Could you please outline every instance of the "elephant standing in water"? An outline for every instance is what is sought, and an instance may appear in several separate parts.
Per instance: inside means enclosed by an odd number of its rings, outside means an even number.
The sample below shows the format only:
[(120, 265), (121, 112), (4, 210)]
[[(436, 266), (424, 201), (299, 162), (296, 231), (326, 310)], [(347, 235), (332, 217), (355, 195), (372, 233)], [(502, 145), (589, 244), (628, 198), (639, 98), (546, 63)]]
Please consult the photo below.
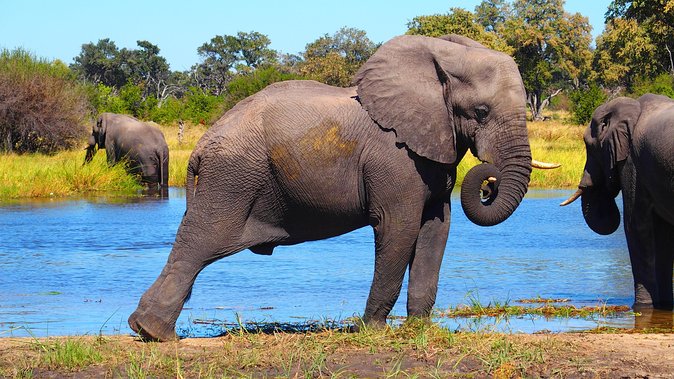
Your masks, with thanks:
[(112, 165), (125, 159), (127, 160), (129, 173), (140, 176), (141, 182), (151, 190), (160, 189), (166, 195), (168, 184), (169, 150), (163, 134), (159, 129), (130, 116), (110, 113), (103, 113), (98, 118), (92, 129), (92, 133), (89, 138), (85, 160), (85, 164), (91, 161), (98, 148), (105, 148), (108, 164)]
[(407, 315), (428, 317), (435, 302), (439, 271), (450, 227), (450, 194), (455, 184), (457, 164), (469, 150), (483, 162), (470, 170), (463, 183), (461, 201), (468, 218), (479, 225), (494, 225), (511, 216), (526, 193), (532, 165), (525, 118), (525, 90), (514, 59), (463, 37), (399, 36), (382, 45), (358, 72), (353, 88), (337, 88), (311, 81), (291, 81), (274, 84), (239, 103), (209, 129), (195, 147), (187, 168), (187, 208), (167, 263), (158, 278), (142, 297), (135, 312), (129, 318), (129, 326), (145, 338), (163, 341), (175, 339), (175, 323), (200, 271), (209, 264), (247, 248), (258, 254), (271, 254), (275, 247), (336, 236), (370, 224), (375, 232), (375, 272), (362, 321), (373, 326), (384, 324), (400, 293), (405, 271), (409, 269)]
[(598, 234), (607, 235), (613, 233), (620, 225), (620, 215), (614, 198), (622, 191), (624, 228), (631, 261), (635, 293), (635, 308), (672, 309), (673, 301), (672, 273), (674, 262), (674, 100), (660, 95), (646, 94), (636, 100), (624, 97), (615, 99), (597, 108), (584, 136), (587, 153), (587, 159), (578, 191), (561, 205), (566, 205), (581, 196), (582, 202), (582, 212), (587, 225)]

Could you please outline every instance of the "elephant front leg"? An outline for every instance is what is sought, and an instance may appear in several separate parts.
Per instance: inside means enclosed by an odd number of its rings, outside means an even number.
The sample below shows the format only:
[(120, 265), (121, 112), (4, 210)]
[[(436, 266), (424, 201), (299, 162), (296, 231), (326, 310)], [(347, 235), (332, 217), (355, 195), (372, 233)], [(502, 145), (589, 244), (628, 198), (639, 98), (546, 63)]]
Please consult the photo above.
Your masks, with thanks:
[(429, 317), (435, 303), (439, 278), (439, 272), (449, 232), (451, 211), (449, 202), (440, 202), (430, 205), (425, 211), (421, 228), (416, 244), (416, 249), (409, 266), (409, 275), (407, 309), (408, 317)]
[(364, 323), (370, 326), (379, 327), (386, 324), (386, 319), (398, 298), (400, 293), (405, 272), (413, 252), (419, 229), (420, 217), (410, 217), (406, 219), (402, 214), (395, 216), (387, 214), (381, 217), (374, 223), (375, 237), (375, 271), (363, 319)]

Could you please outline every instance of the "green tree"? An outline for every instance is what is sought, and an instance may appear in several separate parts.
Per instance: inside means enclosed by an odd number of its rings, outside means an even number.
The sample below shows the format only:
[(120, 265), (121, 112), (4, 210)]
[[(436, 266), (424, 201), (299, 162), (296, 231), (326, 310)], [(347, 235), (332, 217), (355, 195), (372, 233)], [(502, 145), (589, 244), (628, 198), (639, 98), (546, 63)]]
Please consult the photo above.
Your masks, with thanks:
[(609, 6), (606, 16), (607, 22), (621, 18), (628, 20), (634, 20), (645, 30), (652, 43), (656, 48), (654, 62), (657, 66), (659, 72), (669, 72), (674, 76), (674, 60), (672, 56), (672, 50), (674, 50), (674, 0), (613, 0)]
[(605, 30), (597, 37), (595, 50), (593, 58), (593, 66), (594, 74), (592, 79), (609, 88), (618, 88), (623, 87), (630, 91), (638, 78), (651, 78), (657, 75), (659, 69), (656, 58), (657, 50), (646, 29), (635, 20), (631, 20), (620, 18), (616, 18), (607, 22)]
[(475, 19), (479, 24), (483, 26), (484, 30), (493, 32), (500, 31), (503, 27), (508, 19), (512, 17), (512, 8), (507, 0), (483, 0), (475, 9)]
[(514, 16), (506, 21), (503, 31), (505, 39), (514, 50), (513, 57), (519, 66), (527, 93), (527, 102), (534, 120), (543, 120), (542, 112), (549, 104), (551, 99), (565, 89), (576, 88), (590, 76), (592, 54), (590, 49), (591, 29), (587, 18), (578, 14), (569, 14), (563, 9), (564, 0), (516, 0), (513, 5)]
[(344, 27), (332, 35), (327, 34), (306, 45), (303, 62), (299, 64), (299, 71), (302, 76), (332, 85), (345, 87), (350, 85), (352, 78), (363, 63), (373, 54), (377, 47), (367, 36), (365, 31), (353, 28)]
[(121, 88), (128, 80), (117, 59), (119, 51), (115, 43), (108, 38), (98, 40), (97, 44), (87, 43), (82, 45), (80, 54), (74, 58), (74, 63), (70, 65), (71, 69), (77, 74), (80, 79), (94, 83), (94, 84), (101, 83), (109, 87)]
[(412, 19), (408, 24), (408, 29), (407, 34), (435, 37), (450, 34), (459, 34), (470, 38), (490, 48), (510, 54), (513, 49), (494, 31), (489, 31), (485, 30), (485, 26), (481, 24), (473, 13), (461, 8), (451, 8), (449, 13), (423, 16), (418, 16)]
[(250, 72), (259, 67), (276, 63), (277, 59), (277, 54), (275, 50), (269, 48), (271, 41), (267, 36), (257, 32), (240, 32), (235, 36), (229, 35), (215, 36), (208, 42), (199, 47), (197, 51), (202, 60), (200, 64), (193, 66), (192, 71), (193, 78), (198, 87), (216, 96), (223, 94), (229, 81), (237, 74)]

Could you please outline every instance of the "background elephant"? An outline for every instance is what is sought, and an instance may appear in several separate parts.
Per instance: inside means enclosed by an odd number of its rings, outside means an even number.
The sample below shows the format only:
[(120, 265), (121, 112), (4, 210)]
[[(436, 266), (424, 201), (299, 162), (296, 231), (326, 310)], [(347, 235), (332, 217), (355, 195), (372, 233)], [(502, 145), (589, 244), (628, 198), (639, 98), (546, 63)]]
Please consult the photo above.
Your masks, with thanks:
[(157, 185), (164, 190), (168, 189), (169, 150), (163, 134), (159, 129), (146, 123), (140, 121), (130, 116), (110, 113), (102, 113), (93, 127), (91, 136), (89, 138), (85, 159), (85, 163), (90, 162), (98, 148), (105, 148), (108, 163), (112, 165), (125, 159), (128, 161), (128, 170), (131, 174), (138, 175), (143, 183), (151, 189), (157, 189)]
[(578, 198), (582, 197), (582, 212), (588, 226), (597, 233), (605, 235), (613, 233), (620, 225), (620, 215), (614, 198), (622, 191), (624, 228), (631, 260), (635, 291), (635, 307), (671, 309), (673, 301), (672, 276), (674, 261), (674, 100), (664, 96), (647, 94), (636, 100), (624, 97), (615, 99), (597, 108), (593, 114), (592, 120), (584, 135), (587, 153), (587, 160), (578, 191), (561, 205), (565, 205)]
[(311, 81), (291, 81), (274, 84), (239, 103), (203, 135), (190, 157), (187, 176), (187, 208), (170, 255), (160, 276), (141, 298), (135, 312), (129, 318), (129, 326), (143, 337), (160, 340), (175, 339), (175, 322), (199, 272), (209, 263), (247, 248), (258, 254), (271, 254), (275, 247), (331, 237), (371, 224), (375, 234), (375, 272), (362, 321), (371, 325), (383, 325), (399, 294), (405, 272), (409, 269), (407, 311), (409, 316), (429, 316), (435, 301), (439, 272), (450, 225), (450, 195), (455, 183), (457, 165), (469, 149), (483, 162), (469, 171), (462, 188), (462, 204), (469, 218), (480, 225), (493, 225), (511, 216), (527, 190), (532, 164), (525, 120), (525, 92), (517, 66), (510, 56), (485, 48), (471, 40), (453, 37), (443, 39), (418, 36), (399, 36), (381, 46), (356, 75), (354, 88), (337, 88)]

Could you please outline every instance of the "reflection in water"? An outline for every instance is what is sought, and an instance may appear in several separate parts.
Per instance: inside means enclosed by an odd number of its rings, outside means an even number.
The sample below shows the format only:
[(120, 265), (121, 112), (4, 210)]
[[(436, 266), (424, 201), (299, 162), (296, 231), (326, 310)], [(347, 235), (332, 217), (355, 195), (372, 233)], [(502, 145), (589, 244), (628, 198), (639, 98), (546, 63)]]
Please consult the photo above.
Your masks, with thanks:
[[(171, 188), (169, 198), (140, 196), (132, 197), (99, 196), (68, 200), (13, 201), (0, 207), (0, 336), (129, 333), (126, 321), (142, 294), (156, 278), (166, 261), (185, 209), (185, 190)], [(633, 301), (631, 272), (623, 234), (599, 237), (586, 227), (576, 203), (564, 208), (557, 206), (568, 195), (568, 191), (531, 191), (514, 215), (502, 224), (487, 228), (472, 225), (463, 215), (457, 199), (453, 199), (452, 226), (441, 273), (436, 306), (441, 309), (477, 301), (483, 304), (533, 298), (569, 298), (574, 305), (629, 305)], [(370, 228), (363, 228), (338, 238), (277, 248), (272, 257), (256, 255), (246, 251), (216, 262), (203, 270), (196, 282), (192, 296), (177, 323), (182, 335), (209, 335), (218, 329), (217, 324), (233, 323), (239, 317), (245, 321), (301, 322), (347, 318), (364, 310), (373, 271), (373, 235)], [(466, 330), (489, 328), (506, 331), (576, 330), (605, 325), (631, 326), (644, 324), (644, 316), (602, 320), (547, 319), (531, 316), (486, 320), (438, 320), (453, 329)], [(405, 288), (392, 314), (405, 315)], [(194, 321), (213, 320), (209, 324)]]
[(647, 309), (640, 309), (635, 317), (634, 328), (639, 329), (674, 329), (674, 312), (670, 311)]

